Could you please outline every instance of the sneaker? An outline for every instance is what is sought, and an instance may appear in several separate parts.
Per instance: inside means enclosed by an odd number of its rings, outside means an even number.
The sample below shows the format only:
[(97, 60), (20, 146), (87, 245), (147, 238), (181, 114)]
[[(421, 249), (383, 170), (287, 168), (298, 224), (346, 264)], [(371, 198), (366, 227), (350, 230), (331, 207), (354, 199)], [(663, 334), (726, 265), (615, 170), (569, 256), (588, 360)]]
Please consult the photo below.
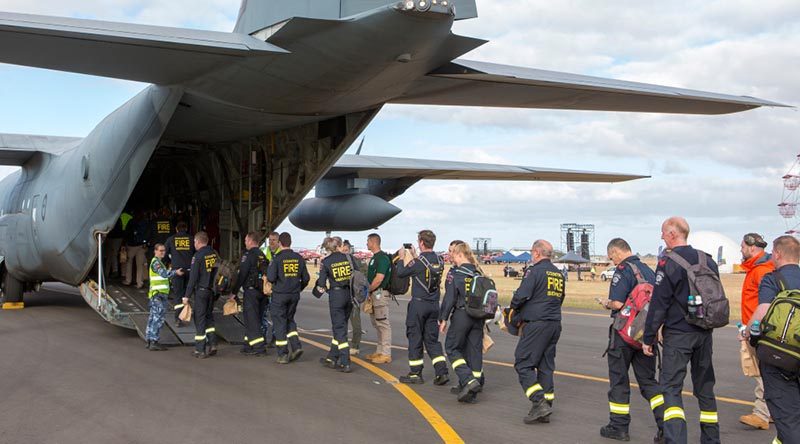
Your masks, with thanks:
[(199, 359), (204, 359), (208, 358), (208, 356), (205, 352), (197, 351), (199, 350), (195, 350), (192, 352), (192, 356)]
[(349, 365), (339, 365), (337, 369), (339, 371), (343, 373), (351, 373), (352, 371), (351, 366)]
[(378, 354), (377, 356), (369, 360), (374, 364), (388, 364), (392, 362), (392, 358), (390, 356), (386, 355)]
[(763, 430), (769, 430), (769, 421), (764, 419), (759, 416), (755, 414), (751, 413), (751, 414), (741, 416), (739, 419), (740, 422), (753, 428)]
[(531, 424), (541, 422), (540, 419), (548, 417), (552, 414), (552, 408), (543, 400), (536, 402), (532, 402), (532, 407), (528, 414), (524, 419), (524, 424)]
[(434, 383), (434, 385), (441, 386), (446, 384), (450, 381), (449, 376), (448, 374), (442, 374), (444, 375), (439, 375), (435, 376)]
[(458, 394), (458, 402), (465, 402), (469, 399), (471, 394), (476, 394), (480, 386), (479, 382), (475, 378), (468, 383), (462, 387)]
[(359, 349), (355, 348), (351, 348), (350, 351), (350, 355), (353, 356), (358, 356), (360, 352)]
[(289, 361), (291, 362), (295, 361), (300, 358), (303, 354), (304, 353), (303, 349), (299, 349), (292, 351), (289, 357)]
[(628, 432), (617, 428), (609, 424), (604, 426), (600, 429), (600, 435), (605, 438), (610, 439), (622, 441), (630, 441), (630, 436)]
[(414, 373), (410, 373), (407, 375), (403, 375), (398, 378), (399, 382), (406, 384), (424, 384), (424, 378), (419, 374)]
[(329, 368), (334, 369), (336, 368), (336, 364), (331, 360), (326, 358), (320, 358), (319, 361), (322, 365)]
[(653, 440), (654, 444), (665, 444), (664, 432), (663, 429), (659, 429)]
[(291, 361), (290, 360), (288, 355), (282, 355), (278, 357), (277, 362), (279, 364), (287, 364)]

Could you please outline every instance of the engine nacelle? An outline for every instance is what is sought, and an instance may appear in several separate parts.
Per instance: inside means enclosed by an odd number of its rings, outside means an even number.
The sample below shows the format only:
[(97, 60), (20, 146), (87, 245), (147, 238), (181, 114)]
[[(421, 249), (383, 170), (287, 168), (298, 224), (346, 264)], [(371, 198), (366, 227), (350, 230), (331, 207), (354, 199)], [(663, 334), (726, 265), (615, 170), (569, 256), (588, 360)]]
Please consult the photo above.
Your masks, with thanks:
[(304, 200), (290, 213), (289, 218), (292, 224), (303, 230), (320, 232), (331, 231), (364, 231), (376, 228), (400, 213), (401, 209), (376, 196), (368, 194), (355, 194), (331, 197), (317, 197)]

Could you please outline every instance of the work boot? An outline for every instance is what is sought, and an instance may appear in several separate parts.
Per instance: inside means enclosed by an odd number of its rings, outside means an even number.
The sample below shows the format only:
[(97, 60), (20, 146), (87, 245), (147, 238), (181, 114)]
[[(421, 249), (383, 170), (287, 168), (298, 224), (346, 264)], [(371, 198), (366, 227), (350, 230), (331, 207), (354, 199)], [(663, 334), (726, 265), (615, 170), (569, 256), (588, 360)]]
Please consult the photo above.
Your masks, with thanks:
[(217, 344), (208, 344), (206, 345), (206, 349), (205, 351), (208, 356), (214, 356), (216, 355), (218, 351)]
[(663, 429), (659, 429), (653, 440), (654, 444), (665, 444), (664, 432)]
[(445, 373), (445, 374), (435, 376), (434, 383), (434, 385), (441, 386), (447, 384), (449, 381), (449, 375)]
[(351, 373), (352, 371), (351, 366), (349, 365), (339, 365), (337, 370), (343, 373)]
[(149, 347), (148, 347), (150, 351), (165, 351), (168, 349), (164, 347), (157, 341), (152, 341), (150, 342), (149, 343)]
[(378, 355), (371, 359), (369, 360), (374, 364), (389, 364), (392, 362), (392, 358), (388, 355), (378, 354)]
[(204, 359), (208, 358), (208, 356), (205, 352), (197, 351), (199, 350), (195, 350), (192, 352), (192, 356), (199, 359)]
[(407, 375), (403, 375), (398, 378), (399, 382), (407, 384), (424, 384), (424, 380), (421, 374), (415, 373), (410, 373)]
[(457, 386), (452, 386), (450, 389), (450, 393), (453, 394), (459, 394), (462, 388), (460, 385), (455, 385)]
[(371, 353), (373, 354), (368, 354), (363, 357), (363, 358), (367, 360), (371, 360), (381, 355), (378, 353)]
[(630, 441), (630, 436), (628, 432), (615, 427), (609, 424), (604, 426), (600, 429), (600, 435), (605, 438), (610, 439), (622, 441)]
[(320, 358), (319, 361), (322, 365), (329, 368), (334, 369), (336, 368), (336, 364), (331, 360), (327, 358)]
[(740, 422), (756, 429), (765, 430), (769, 430), (769, 421), (764, 419), (759, 416), (755, 414), (751, 413), (751, 414), (741, 416), (739, 419)]
[(270, 349), (272, 348), (276, 348), (276, 344), (275, 340), (274, 340), (267, 343), (266, 348)]
[(548, 417), (552, 414), (552, 408), (543, 400), (536, 402), (532, 401), (532, 407), (528, 414), (524, 419), (524, 424), (532, 424), (538, 422), (543, 418)]
[(351, 348), (350, 351), (350, 355), (353, 356), (358, 356), (360, 352), (358, 348)]
[(291, 362), (295, 361), (300, 358), (303, 354), (303, 349), (298, 349), (292, 351), (289, 357), (289, 361)]
[(458, 402), (466, 402), (470, 398), (470, 394), (475, 394), (479, 391), (480, 386), (479, 382), (475, 379), (473, 379), (464, 386), (463, 386), (458, 394)]
[(280, 355), (277, 360), (277, 363), (282, 364), (287, 364), (291, 361), (290, 360), (288, 355)]
[(254, 349), (250, 346), (248, 345), (244, 345), (240, 350), (240, 354), (245, 355), (251, 355), (254, 353)]
[(477, 403), (477, 393), (470, 393), (469, 397), (463, 402), (469, 404), (473, 404)]

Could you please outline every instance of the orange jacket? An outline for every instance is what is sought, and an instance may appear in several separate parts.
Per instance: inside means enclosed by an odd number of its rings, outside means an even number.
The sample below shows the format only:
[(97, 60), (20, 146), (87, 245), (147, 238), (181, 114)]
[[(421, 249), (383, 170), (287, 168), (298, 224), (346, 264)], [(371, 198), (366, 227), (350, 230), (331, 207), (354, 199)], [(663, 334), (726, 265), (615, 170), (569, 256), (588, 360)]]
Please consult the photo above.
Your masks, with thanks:
[(745, 325), (749, 324), (750, 320), (758, 305), (758, 288), (763, 277), (774, 270), (774, 265), (769, 254), (763, 252), (758, 255), (752, 257), (740, 265), (747, 272), (743, 284), (742, 290), (741, 311), (742, 321)]

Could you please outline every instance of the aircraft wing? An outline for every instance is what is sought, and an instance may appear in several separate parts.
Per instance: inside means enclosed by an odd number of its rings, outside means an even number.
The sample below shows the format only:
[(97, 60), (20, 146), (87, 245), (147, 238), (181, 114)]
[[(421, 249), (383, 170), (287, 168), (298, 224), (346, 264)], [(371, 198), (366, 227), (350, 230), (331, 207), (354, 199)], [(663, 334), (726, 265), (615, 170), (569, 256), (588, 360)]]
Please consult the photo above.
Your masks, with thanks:
[(391, 103), (417, 104), (558, 109), (699, 114), (722, 114), (738, 112), (762, 106), (787, 106), (781, 104), (746, 96), (736, 96), (595, 77), (466, 60), (458, 59), (420, 79), (402, 96), (392, 100)]
[(475, 180), (543, 181), (586, 182), (620, 182), (650, 177), (648, 176), (612, 173), (543, 168), (505, 165), (403, 158), (357, 155), (344, 155), (327, 173), (323, 179), (332, 179), (340, 177), (352, 177), (372, 179), (416, 179)]
[(71, 137), (41, 136), (13, 134), (0, 134), (0, 165), (17, 166), (21, 166), (37, 153), (45, 153), (56, 154), (67, 150), (76, 146), (83, 139)]
[(287, 52), (280, 48), (247, 35), (176, 28), (0, 12), (0, 63), (14, 64), (159, 84), (172, 84), (187, 80), (209, 71), (217, 66), (253, 56), (274, 56)]

